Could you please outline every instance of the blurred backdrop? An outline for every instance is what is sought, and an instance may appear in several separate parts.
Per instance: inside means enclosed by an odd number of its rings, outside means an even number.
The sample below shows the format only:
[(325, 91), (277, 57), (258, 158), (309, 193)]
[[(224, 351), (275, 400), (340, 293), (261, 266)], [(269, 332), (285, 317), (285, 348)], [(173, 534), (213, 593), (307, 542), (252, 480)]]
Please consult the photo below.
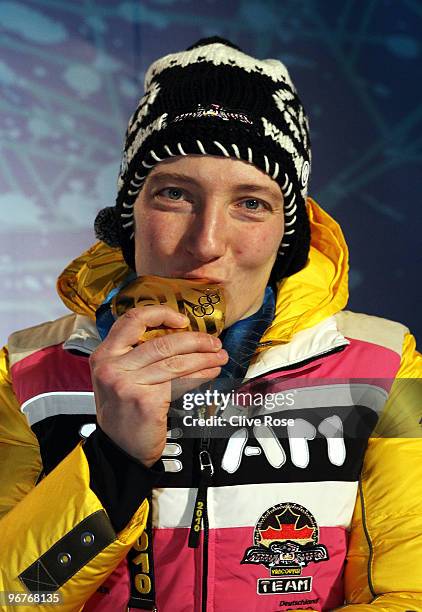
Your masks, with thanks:
[(287, 64), (310, 117), (313, 148), (313, 167), (310, 194), (342, 224), (351, 252), (351, 308), (402, 321), (411, 327), (422, 344), (422, 237), (421, 186), (422, 136), (421, 72), (422, 2), (415, 0), (203, 0), (0, 0), (0, 277), (1, 295), (0, 340), (4, 343), (10, 331), (66, 313), (55, 294), (55, 278), (67, 263), (95, 241), (92, 227), (97, 209), (114, 203), (116, 178), (126, 121), (141, 97), (145, 70), (158, 56), (185, 48), (203, 36), (218, 35), (229, 38), (250, 54), (263, 58), (279, 58)]

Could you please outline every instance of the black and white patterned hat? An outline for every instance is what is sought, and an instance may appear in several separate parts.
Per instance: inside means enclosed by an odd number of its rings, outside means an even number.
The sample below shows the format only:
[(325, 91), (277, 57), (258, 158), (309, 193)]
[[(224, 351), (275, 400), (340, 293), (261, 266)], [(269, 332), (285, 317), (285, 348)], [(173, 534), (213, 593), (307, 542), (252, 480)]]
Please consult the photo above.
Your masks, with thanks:
[(215, 37), (200, 40), (186, 51), (168, 55), (154, 62), (148, 70), (145, 79), (145, 93), (129, 122), (119, 178), (116, 207), (101, 210), (95, 222), (97, 237), (113, 246), (119, 245), (129, 266), (134, 268), (134, 203), (150, 170), (159, 162), (174, 156), (198, 154), (232, 157), (251, 163), (266, 173), (279, 184), (284, 196), (285, 231), (272, 272), (272, 280), (277, 281), (300, 270), (307, 262), (310, 239), (309, 225), (305, 205), (311, 158), (308, 121), (303, 107), (285, 66), (278, 59), (259, 60), (247, 55), (229, 41)]

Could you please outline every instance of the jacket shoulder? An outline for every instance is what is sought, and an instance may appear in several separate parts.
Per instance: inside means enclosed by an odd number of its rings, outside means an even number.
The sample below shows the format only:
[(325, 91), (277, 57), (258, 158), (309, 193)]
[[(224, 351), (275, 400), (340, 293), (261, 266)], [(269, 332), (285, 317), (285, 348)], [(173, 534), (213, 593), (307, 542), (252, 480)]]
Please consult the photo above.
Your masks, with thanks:
[(409, 332), (408, 328), (403, 324), (383, 318), (371, 315), (344, 310), (335, 315), (338, 329), (346, 338), (353, 340), (358, 340), (379, 345), (391, 350), (400, 355), (402, 354), (404, 338)]
[(65, 342), (69, 337), (74, 329), (77, 315), (70, 314), (55, 320), (42, 323), (38, 325), (14, 332), (9, 336), (8, 343), (8, 347), (10, 362), (10, 366), (12, 366), (29, 355), (44, 348)]

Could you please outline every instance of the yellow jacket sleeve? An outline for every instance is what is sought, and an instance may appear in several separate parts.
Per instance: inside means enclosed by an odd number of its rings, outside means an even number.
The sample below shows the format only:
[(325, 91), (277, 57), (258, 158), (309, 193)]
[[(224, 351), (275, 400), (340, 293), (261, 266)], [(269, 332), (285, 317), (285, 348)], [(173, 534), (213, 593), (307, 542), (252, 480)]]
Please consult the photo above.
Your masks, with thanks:
[[(0, 591), (56, 591), (61, 599), (59, 610), (73, 612), (81, 610), (85, 602), (120, 562), (142, 534), (148, 513), (148, 501), (144, 501), (129, 523), (119, 534), (115, 533), (103, 507), (89, 486), (89, 466), (81, 445), (77, 446), (51, 473), (35, 486), (41, 467), (37, 441), (21, 413), (10, 383), (7, 365), (7, 352), (3, 351), (1, 359), (0, 382), (1, 414), (0, 423), (0, 458), (2, 473), (0, 484), (0, 500), (2, 516), (0, 523), (2, 542), (0, 549)], [(37, 604), (37, 610), (50, 610), (52, 606)], [(19, 610), (22, 606), (14, 606), (13, 610)]]
[(345, 591), (346, 605), (335, 609), (344, 612), (422, 612), (422, 384), (422, 355), (416, 351), (414, 336), (407, 334), (404, 341), (401, 365), (373, 437), (369, 440), (359, 485), (359, 490), (352, 521), (345, 573)]
[(7, 349), (4, 348), (0, 353), (0, 499), (0, 517), (19, 502), (32, 488), (40, 475), (42, 468), (37, 438), (29, 427), (24, 416), (20, 411), (18, 402), (13, 391), (9, 374)]
[(356, 612), (371, 612), (376, 610), (388, 612), (422, 612), (422, 402), (422, 355), (415, 350), (415, 339), (408, 333), (404, 341), (401, 365), (373, 437), (369, 440), (360, 481), (359, 492), (352, 523), (345, 574), (345, 592), (347, 605), (340, 609)]

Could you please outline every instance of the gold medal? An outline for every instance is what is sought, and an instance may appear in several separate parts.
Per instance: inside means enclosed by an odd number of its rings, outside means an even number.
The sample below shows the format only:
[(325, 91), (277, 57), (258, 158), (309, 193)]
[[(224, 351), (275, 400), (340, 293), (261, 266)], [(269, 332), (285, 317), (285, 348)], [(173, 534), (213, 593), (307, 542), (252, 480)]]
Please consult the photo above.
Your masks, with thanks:
[(189, 325), (182, 329), (171, 329), (162, 326), (146, 330), (141, 339), (144, 341), (164, 334), (182, 331), (199, 331), (218, 336), (223, 331), (225, 322), (225, 304), (223, 286), (202, 280), (170, 278), (149, 275), (139, 277), (134, 281), (126, 286), (111, 300), (111, 311), (116, 319), (129, 309), (154, 305), (166, 305), (189, 318)]

